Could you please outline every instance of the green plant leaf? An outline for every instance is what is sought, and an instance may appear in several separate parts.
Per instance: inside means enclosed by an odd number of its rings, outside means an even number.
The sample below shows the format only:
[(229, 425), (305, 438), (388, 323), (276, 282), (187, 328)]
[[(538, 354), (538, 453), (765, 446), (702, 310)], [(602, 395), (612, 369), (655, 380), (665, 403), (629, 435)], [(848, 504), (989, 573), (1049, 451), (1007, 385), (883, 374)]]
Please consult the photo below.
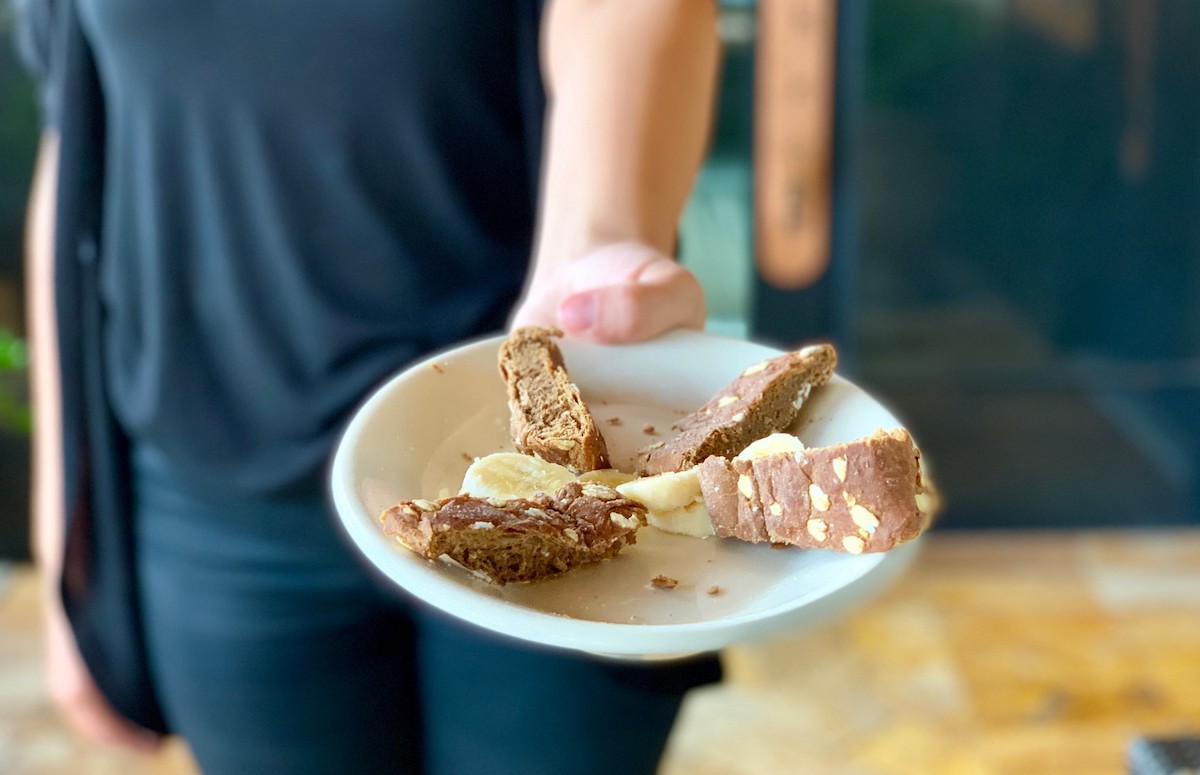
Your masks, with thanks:
[(7, 330), (0, 328), (0, 372), (9, 371), (25, 371), (28, 366), (28, 349), (24, 340), (15, 336)]
[(32, 415), (29, 406), (20, 402), (13, 396), (6, 393), (0, 392), (0, 429), (27, 435), (32, 429)]

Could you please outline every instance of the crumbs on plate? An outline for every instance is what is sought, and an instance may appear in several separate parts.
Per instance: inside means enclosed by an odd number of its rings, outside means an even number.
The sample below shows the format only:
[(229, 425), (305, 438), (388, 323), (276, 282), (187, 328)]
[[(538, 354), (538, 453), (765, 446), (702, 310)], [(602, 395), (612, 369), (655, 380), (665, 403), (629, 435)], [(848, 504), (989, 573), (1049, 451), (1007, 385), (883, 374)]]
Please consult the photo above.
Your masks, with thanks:
[(662, 589), (673, 589), (677, 587), (679, 583), (677, 579), (660, 574), (651, 579), (650, 584), (653, 588)]

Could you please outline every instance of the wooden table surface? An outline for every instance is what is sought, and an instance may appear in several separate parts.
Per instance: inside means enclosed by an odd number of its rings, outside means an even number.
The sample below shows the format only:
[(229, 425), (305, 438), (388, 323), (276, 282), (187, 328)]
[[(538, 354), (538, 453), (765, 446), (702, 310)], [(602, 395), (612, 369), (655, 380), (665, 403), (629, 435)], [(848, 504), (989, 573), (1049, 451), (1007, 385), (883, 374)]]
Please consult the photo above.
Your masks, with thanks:
[[(1125, 772), (1124, 749), (1136, 735), (1200, 735), (1200, 530), (1156, 532), (984, 533), (932, 532), (912, 569), (885, 593), (852, 613), (817, 628), (726, 651), (727, 681), (689, 696), (669, 747), (660, 775), (760, 775), (764, 773), (1040, 775), (1118, 775)], [(135, 758), (78, 743), (60, 724), (48, 705), (40, 675), (37, 601), (29, 569), (18, 566), (0, 588), (0, 772), (21, 775), (36, 773), (194, 773), (185, 748), (177, 743), (152, 759)]]

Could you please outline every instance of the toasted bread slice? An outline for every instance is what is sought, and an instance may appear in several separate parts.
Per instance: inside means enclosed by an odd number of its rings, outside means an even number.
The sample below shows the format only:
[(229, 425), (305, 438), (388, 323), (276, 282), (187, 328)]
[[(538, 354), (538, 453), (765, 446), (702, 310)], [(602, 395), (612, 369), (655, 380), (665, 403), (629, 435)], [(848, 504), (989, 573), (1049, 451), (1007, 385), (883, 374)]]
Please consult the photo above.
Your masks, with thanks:
[(899, 429), (841, 444), (750, 458), (709, 457), (696, 470), (715, 535), (748, 541), (831, 549), (855, 554), (885, 551), (918, 535), (929, 523), (928, 503), (920, 466), (920, 453), (907, 432)]
[(826, 383), (831, 378), (837, 363), (836, 351), (830, 344), (816, 344), (752, 365), (695, 412), (683, 418), (673, 426), (680, 432), (675, 437), (643, 448), (638, 453), (638, 467), (641, 474), (655, 474), (672, 471), (683, 471), (714, 455), (732, 458), (755, 440), (786, 429), (794, 422), (813, 389)]
[(512, 332), (499, 349), (499, 370), (507, 386), (511, 435), (517, 450), (566, 467), (576, 473), (609, 468), (606, 444), (576, 386), (569, 377), (560, 350), (552, 339), (562, 335), (556, 328), (524, 327)]
[(404, 501), (384, 511), (380, 517), (384, 532), (411, 550), (433, 561), (445, 556), (496, 584), (536, 581), (555, 576), (576, 567), (615, 556), (624, 547), (635, 542), (637, 530), (644, 523), (645, 507), (624, 497), (611, 488), (597, 483), (572, 481), (553, 493), (509, 500), (489, 499), (460, 495), (438, 501), (420, 500)]

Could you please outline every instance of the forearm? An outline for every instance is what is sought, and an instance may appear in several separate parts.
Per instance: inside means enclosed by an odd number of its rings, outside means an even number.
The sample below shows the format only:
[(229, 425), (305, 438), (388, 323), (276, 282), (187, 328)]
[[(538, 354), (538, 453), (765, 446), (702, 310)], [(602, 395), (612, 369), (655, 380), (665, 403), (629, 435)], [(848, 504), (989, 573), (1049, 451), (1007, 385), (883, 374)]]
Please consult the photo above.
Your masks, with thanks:
[(31, 384), (34, 408), (32, 513), (33, 517), (33, 549), (42, 582), (46, 680), (50, 695), (71, 726), (93, 742), (115, 744), (146, 752), (156, 750), (162, 738), (137, 726), (117, 713), (96, 685), (80, 653), (59, 594), (65, 536), (61, 397), (54, 285), (54, 240), (59, 144), (57, 134), (48, 130), (41, 138), (26, 220), (28, 328), (31, 345)]
[(719, 49), (716, 31), (716, 6), (714, 0), (553, 0), (544, 29), (542, 58), (549, 103), (548, 107), (536, 271), (543, 273), (596, 247), (621, 242), (640, 242), (668, 255), (673, 252), (677, 225), (696, 175), (704, 158), (711, 126)]
[(34, 414), (32, 455), (33, 475), (32, 502), (34, 556), (48, 584), (57, 578), (61, 569), (64, 523), (61, 424), (61, 394), (58, 361), (57, 332), (54, 309), (54, 218), (59, 150), (57, 134), (48, 130), (42, 137), (30, 195), (26, 224), (28, 333), (31, 344), (31, 391)]

